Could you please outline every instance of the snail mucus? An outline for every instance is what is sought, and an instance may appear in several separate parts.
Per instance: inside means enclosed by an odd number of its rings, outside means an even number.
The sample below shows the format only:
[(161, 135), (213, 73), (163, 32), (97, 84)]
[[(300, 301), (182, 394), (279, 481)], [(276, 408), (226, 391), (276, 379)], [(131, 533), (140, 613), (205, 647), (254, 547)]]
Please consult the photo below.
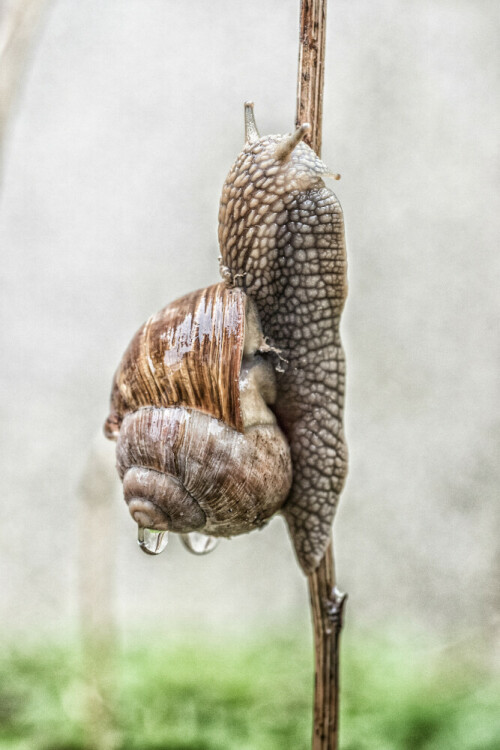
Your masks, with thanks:
[(293, 134), (259, 137), (251, 103), (245, 106), (246, 143), (230, 171), (223, 187), (219, 213), (219, 233), (221, 282), (182, 297), (151, 317), (134, 336), (115, 374), (105, 435), (117, 441), (117, 465), (130, 513), (138, 525), (140, 546), (151, 554), (162, 550), (166, 531), (178, 533), (192, 552), (207, 552), (217, 537), (230, 537), (262, 527), (276, 512), (284, 513), (299, 562), (307, 574), (317, 567), (328, 543), (334, 513), (347, 471), (347, 456), (342, 423), (345, 373), (339, 326), (347, 290), (344, 230), (341, 206), (322, 178), (332, 174), (303, 139), (309, 127), (304, 123)]

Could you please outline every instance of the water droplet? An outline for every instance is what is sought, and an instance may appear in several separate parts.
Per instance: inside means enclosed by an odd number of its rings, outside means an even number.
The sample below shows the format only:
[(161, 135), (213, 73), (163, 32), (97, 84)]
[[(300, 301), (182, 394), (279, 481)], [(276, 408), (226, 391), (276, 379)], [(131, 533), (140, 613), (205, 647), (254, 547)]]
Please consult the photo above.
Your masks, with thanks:
[(208, 536), (197, 532), (193, 532), (186, 534), (182, 534), (181, 538), (184, 545), (190, 552), (196, 555), (203, 555), (212, 552), (217, 546), (219, 542), (218, 538), (212, 536)]
[(151, 529), (138, 526), (138, 543), (143, 552), (150, 555), (158, 555), (165, 549), (168, 543), (168, 531)]

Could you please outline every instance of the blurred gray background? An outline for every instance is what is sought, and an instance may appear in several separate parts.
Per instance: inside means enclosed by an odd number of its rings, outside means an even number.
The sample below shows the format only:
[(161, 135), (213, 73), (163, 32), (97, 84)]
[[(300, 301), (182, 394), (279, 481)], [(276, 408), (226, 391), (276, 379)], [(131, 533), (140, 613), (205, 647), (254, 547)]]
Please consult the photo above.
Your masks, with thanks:
[[(306, 583), (296, 564), (282, 519), (275, 519), (263, 532), (225, 542), (210, 556), (194, 559), (174, 538), (161, 558), (147, 558), (139, 551), (114, 470), (114, 446), (100, 437), (113, 372), (132, 334), (149, 315), (180, 294), (218, 281), (217, 210), (223, 180), (243, 142), (242, 101), (254, 99), (260, 133), (288, 132), (294, 124), (299, 0), (176, 2), (172, 0), (52, 0), (41, 25), (5, 136), (0, 204), (1, 290), (1, 402), (2, 520), (0, 525), (1, 617), (3, 628), (48, 631), (73, 627), (81, 611), (109, 610), (122, 629), (198, 626), (237, 630), (268, 625), (305, 628), (308, 614)], [(351, 458), (349, 479), (334, 526), (339, 585), (350, 593), (347, 624), (436, 631), (445, 644), (453, 632), (494, 643), (500, 610), (499, 353), (498, 150), (498, 3), (487, 1), (334, 0), (329, 7), (322, 158), (343, 177), (334, 187), (344, 207), (347, 230), (350, 292), (342, 327), (348, 361), (347, 430)]]

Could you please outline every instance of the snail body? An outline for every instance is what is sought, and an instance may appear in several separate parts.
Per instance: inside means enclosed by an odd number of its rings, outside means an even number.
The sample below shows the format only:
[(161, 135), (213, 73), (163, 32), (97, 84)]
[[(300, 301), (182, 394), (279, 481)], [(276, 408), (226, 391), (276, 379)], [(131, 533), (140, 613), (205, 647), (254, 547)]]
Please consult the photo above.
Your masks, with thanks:
[(277, 352), (277, 397), (273, 408), (291, 447), (293, 470), (293, 485), (283, 510), (299, 561), (306, 572), (314, 570), (321, 560), (330, 537), (332, 520), (347, 471), (347, 453), (343, 430), (345, 363), (339, 332), (340, 318), (347, 293), (345, 241), (342, 209), (335, 195), (325, 186), (322, 177), (332, 174), (310, 147), (301, 140), (309, 128), (303, 124), (294, 134), (259, 137), (253, 114), (253, 104), (245, 106), (246, 144), (230, 171), (223, 188), (219, 214), (219, 234), (221, 273), (227, 284), (243, 288), (256, 305), (267, 344)]
[(319, 565), (330, 537), (331, 523), (347, 471), (347, 456), (342, 423), (345, 371), (339, 326), (347, 289), (344, 231), (341, 205), (322, 179), (331, 172), (302, 140), (309, 127), (303, 124), (293, 135), (259, 137), (251, 105), (245, 105), (246, 144), (231, 169), (223, 188), (219, 213), (220, 268), (223, 282), (181, 298), (150, 318), (132, 340), (115, 375), (105, 433), (117, 442), (117, 464), (130, 512), (140, 528), (167, 529), (184, 534), (194, 530), (214, 536), (233, 536), (262, 526), (276, 511), (283, 510), (302, 570), (309, 573)]
[(264, 342), (254, 305), (241, 289), (229, 289), (221, 283), (182, 297), (151, 317), (134, 336), (115, 375), (111, 400), (111, 411), (105, 425), (106, 436), (117, 441), (117, 465), (130, 513), (140, 527), (163, 529), (185, 534), (195, 530), (211, 536), (230, 536), (248, 532), (263, 525), (283, 504), (291, 483), (291, 465), (289, 447), (268, 405), (275, 399), (275, 380), (272, 367), (258, 354), (258, 347)]

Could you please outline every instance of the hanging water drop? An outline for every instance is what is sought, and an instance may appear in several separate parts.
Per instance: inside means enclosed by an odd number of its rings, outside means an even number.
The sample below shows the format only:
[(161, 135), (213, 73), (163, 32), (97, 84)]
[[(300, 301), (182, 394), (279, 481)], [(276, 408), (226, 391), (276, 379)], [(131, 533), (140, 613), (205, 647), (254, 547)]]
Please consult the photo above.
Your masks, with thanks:
[(151, 529), (138, 526), (138, 543), (143, 552), (150, 555), (158, 555), (165, 549), (168, 543), (168, 531)]
[(181, 538), (184, 545), (190, 552), (196, 555), (203, 555), (212, 552), (217, 546), (219, 542), (218, 538), (212, 536), (208, 536), (197, 532), (193, 532), (186, 534), (182, 534)]

